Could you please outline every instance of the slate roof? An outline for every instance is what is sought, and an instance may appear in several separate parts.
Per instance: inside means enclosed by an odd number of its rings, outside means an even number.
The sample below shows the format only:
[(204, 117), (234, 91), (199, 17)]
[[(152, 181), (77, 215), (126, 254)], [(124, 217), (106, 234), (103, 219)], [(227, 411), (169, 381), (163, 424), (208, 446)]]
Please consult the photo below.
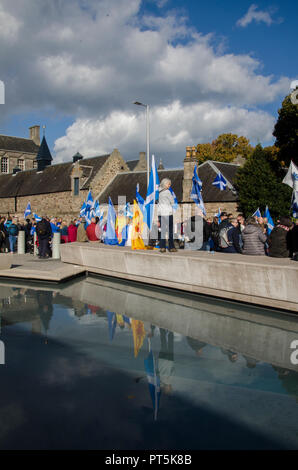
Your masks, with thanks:
[[(136, 186), (139, 182), (139, 192), (144, 199), (146, 198), (147, 178), (147, 171), (137, 171), (132, 173), (128, 172), (118, 173), (108, 186), (107, 186), (98, 199), (100, 204), (108, 203), (110, 196), (114, 205), (118, 205), (118, 196), (126, 196), (126, 201), (132, 203), (136, 196)], [(184, 173), (183, 169), (179, 169), (175, 170), (162, 170), (158, 171), (160, 181), (166, 177), (172, 180), (172, 187), (177, 197), (178, 201), (182, 201), (182, 196), (183, 190), (182, 186), (183, 174)]]
[(46, 140), (44, 135), (40, 146), (38, 152), (36, 159), (38, 161), (51, 162), (53, 159), (49, 149)]
[(12, 137), (10, 136), (0, 135), (0, 150), (12, 151), (16, 151), (20, 152), (37, 154), (39, 149), (39, 146), (34, 143), (33, 140), (24, 138)]
[(132, 160), (130, 161), (126, 161), (126, 163), (128, 166), (131, 172), (132, 171), (133, 171), (135, 167), (136, 167), (139, 162), (139, 160)]
[[(47, 166), (41, 173), (36, 169), (23, 171), (19, 172), (15, 175), (9, 174), (0, 174), (0, 198), (20, 196), (26, 196), (67, 191), (71, 191), (71, 180), (70, 176), (73, 168), (73, 163), (70, 162)], [(83, 173), (86, 179), (81, 189), (88, 189), (94, 177), (103, 165), (110, 155), (106, 155), (85, 159), (80, 161), (80, 165), (83, 169)]]

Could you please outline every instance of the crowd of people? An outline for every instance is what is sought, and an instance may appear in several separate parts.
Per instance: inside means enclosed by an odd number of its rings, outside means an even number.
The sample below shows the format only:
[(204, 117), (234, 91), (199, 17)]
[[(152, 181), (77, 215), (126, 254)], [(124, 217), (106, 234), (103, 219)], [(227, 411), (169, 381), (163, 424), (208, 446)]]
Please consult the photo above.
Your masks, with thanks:
[[(265, 256), (298, 259), (298, 219), (294, 223), (289, 216), (281, 216), (274, 228), (270, 230), (267, 219), (263, 217), (252, 216), (245, 219), (243, 214), (234, 215), (223, 212), (219, 215), (212, 218), (203, 217), (202, 210), (196, 205), (194, 215), (182, 223), (174, 227), (174, 215), (176, 202), (171, 189), (171, 182), (167, 177), (160, 182), (157, 210), (157, 220), (147, 238), (147, 245), (152, 248), (158, 248), (163, 254), (168, 247), (169, 252), (175, 252), (179, 249), (192, 250), (200, 250), (225, 253), (240, 253), (244, 255)], [(51, 245), (54, 233), (60, 232), (61, 238), (61, 243), (82, 242), (106, 242), (107, 230), (107, 223), (103, 223), (98, 217), (92, 217), (88, 224), (83, 217), (71, 220), (69, 224), (61, 218), (49, 218), (43, 215), (38, 222), (35, 218), (22, 220), (9, 217), (0, 217), (0, 253), (15, 252), (18, 234), (22, 229), (25, 233), (25, 251), (33, 254), (34, 246), (34, 233), (36, 232), (36, 243), (38, 247), (38, 254), (41, 259), (51, 257)], [(119, 244), (134, 247), (132, 239), (135, 235), (142, 239), (142, 227), (133, 226), (132, 218), (120, 211), (115, 222), (115, 237), (119, 239)], [(145, 247), (143, 240), (140, 248)]]

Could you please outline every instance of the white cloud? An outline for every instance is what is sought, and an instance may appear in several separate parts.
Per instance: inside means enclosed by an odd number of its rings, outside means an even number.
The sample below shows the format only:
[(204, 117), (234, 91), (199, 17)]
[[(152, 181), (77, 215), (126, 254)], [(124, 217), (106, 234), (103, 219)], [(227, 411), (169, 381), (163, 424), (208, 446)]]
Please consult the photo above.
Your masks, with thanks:
[(263, 10), (258, 10), (258, 6), (256, 4), (252, 4), (245, 15), (237, 21), (237, 26), (244, 27), (245, 27), (254, 21), (258, 23), (263, 22), (267, 24), (269, 26), (273, 23), (279, 23), (283, 21), (281, 18), (274, 20), (272, 17), (273, 13), (277, 10), (273, 8), (269, 8), (267, 11)]
[[(214, 137), (216, 133), (241, 129), (243, 134), (253, 138), (257, 134), (261, 140), (267, 139), (273, 117), (256, 109), (288, 93), (290, 81), (287, 77), (277, 78), (261, 74), (261, 64), (251, 56), (219, 52), (221, 48), (215, 49), (213, 35), (203, 35), (189, 26), (187, 19), (174, 12), (169, 13), (165, 16), (141, 16), (141, 0), (25, 0), (0, 0), (0, 13), (9, 19), (1, 39), (0, 58), (2, 78), (6, 86), (6, 104), (2, 110), (2, 117), (23, 112), (33, 112), (51, 108), (58, 116), (67, 115), (73, 117), (74, 124), (66, 131), (66, 135), (57, 140), (55, 147), (59, 159), (68, 157), (74, 148), (83, 152), (97, 154), (117, 146), (122, 153), (135, 154), (144, 147), (145, 125), (142, 114), (137, 114), (132, 103), (137, 100), (151, 105), (152, 143), (159, 153), (171, 149), (178, 155), (186, 145)], [(208, 119), (209, 113), (214, 113), (212, 119)], [(23, 40), (14, 41), (20, 35)], [(197, 124), (194, 130), (192, 120)]]
[(13, 16), (13, 15), (9, 13), (2, 8), (0, 2), (0, 40), (1, 40), (9, 42), (13, 42), (17, 39), (19, 30), (21, 25), (21, 21)]
[[(153, 108), (150, 112), (150, 151), (156, 155), (157, 161), (161, 158), (170, 167), (181, 166), (185, 153), (185, 146), (213, 140), (219, 133), (230, 132), (246, 136), (255, 142), (259, 140), (266, 141), (270, 140), (275, 119), (267, 113), (262, 111), (252, 111), (242, 108), (222, 106), (207, 102), (184, 106), (178, 100), (167, 106)], [(138, 151), (146, 148), (146, 132), (145, 112), (113, 111), (105, 119), (77, 119), (67, 130), (66, 135), (58, 139), (55, 144), (56, 157), (57, 161), (69, 160), (78, 150), (85, 156), (92, 156), (109, 153), (114, 148), (118, 148), (126, 160), (137, 158)]]

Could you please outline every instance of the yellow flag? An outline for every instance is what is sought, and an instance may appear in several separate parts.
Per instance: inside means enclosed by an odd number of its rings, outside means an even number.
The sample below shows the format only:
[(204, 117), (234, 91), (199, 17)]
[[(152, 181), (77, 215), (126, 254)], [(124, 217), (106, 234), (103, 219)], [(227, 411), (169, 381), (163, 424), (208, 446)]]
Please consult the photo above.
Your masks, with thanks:
[(134, 345), (134, 357), (136, 358), (142, 346), (146, 335), (145, 331), (144, 324), (143, 322), (139, 320), (131, 319), (131, 325), (133, 333)]
[(131, 244), (131, 248), (132, 250), (141, 249), (145, 249), (145, 246), (141, 235), (143, 230), (143, 216), (141, 211), (136, 201), (134, 199), (133, 218), (132, 223)]

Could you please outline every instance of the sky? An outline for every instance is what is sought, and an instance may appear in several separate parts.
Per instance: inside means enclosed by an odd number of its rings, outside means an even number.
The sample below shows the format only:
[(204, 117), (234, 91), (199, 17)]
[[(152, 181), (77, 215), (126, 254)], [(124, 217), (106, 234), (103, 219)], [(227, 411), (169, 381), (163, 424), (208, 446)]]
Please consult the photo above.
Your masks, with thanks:
[(150, 152), (168, 168), (182, 167), (186, 146), (212, 141), (220, 134), (230, 132), (247, 137), (252, 144), (270, 145), (275, 142), (272, 133), (282, 101), (290, 91), (291, 81), (298, 79), (296, 52), (298, 43), (297, 36), (298, 3), (291, 0), (274, 1), (192, 0), (14, 0), (0, 0), (0, 80), (5, 84), (5, 103), (0, 105), (0, 134), (28, 137), (28, 128), (33, 125), (45, 126), (46, 137), (55, 162), (69, 161), (78, 150), (85, 158), (105, 154), (117, 147), (125, 160), (137, 159), (140, 151), (146, 151), (146, 108), (132, 104), (137, 100), (150, 106)]

